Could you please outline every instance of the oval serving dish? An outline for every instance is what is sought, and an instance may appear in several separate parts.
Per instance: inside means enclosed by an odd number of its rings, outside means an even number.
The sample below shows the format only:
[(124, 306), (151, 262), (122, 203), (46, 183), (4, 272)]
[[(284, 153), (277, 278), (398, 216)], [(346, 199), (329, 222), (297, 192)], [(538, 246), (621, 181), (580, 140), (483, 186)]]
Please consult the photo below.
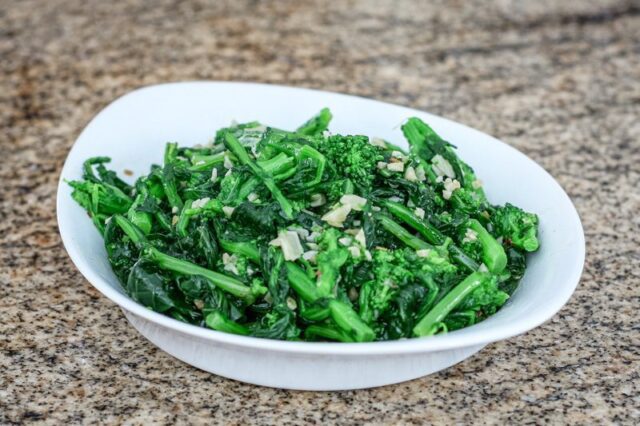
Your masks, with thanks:
[[(579, 282), (585, 255), (584, 235), (579, 217), (569, 198), (557, 182), (542, 168), (522, 153), (490, 136), (461, 124), (417, 110), (353, 96), (289, 87), (248, 83), (214, 82), (187, 82), (152, 86), (133, 91), (110, 104), (89, 123), (73, 146), (63, 168), (57, 194), (57, 216), (62, 240), (73, 262), (92, 285), (122, 308), (129, 322), (151, 342), (178, 359), (207, 371), (244, 382), (280, 388), (312, 390), (338, 390), (364, 388), (396, 383), (420, 377), (454, 365), (483, 348), (486, 344), (526, 332), (548, 320), (566, 303)], [(482, 179), (489, 199), (494, 204), (510, 202), (539, 215), (541, 249), (530, 257), (526, 273), (517, 290), (501, 310), (481, 323), (443, 335), (425, 338), (369, 343), (318, 343), (278, 341), (228, 334), (184, 323), (150, 310), (132, 300), (124, 293), (108, 262), (102, 238), (82, 208), (71, 199), (71, 188), (63, 181), (80, 178), (85, 158), (103, 155), (112, 157), (111, 168), (118, 171), (130, 169), (136, 177), (147, 172), (151, 163), (161, 163), (165, 141), (177, 141), (182, 145), (193, 145), (209, 141), (215, 130), (232, 122), (257, 120), (281, 128), (293, 128), (325, 106), (335, 114), (330, 129), (337, 133), (356, 133), (380, 137), (402, 146), (406, 145), (398, 126), (410, 116), (420, 117), (445, 139), (456, 145), (460, 156), (471, 165)]]

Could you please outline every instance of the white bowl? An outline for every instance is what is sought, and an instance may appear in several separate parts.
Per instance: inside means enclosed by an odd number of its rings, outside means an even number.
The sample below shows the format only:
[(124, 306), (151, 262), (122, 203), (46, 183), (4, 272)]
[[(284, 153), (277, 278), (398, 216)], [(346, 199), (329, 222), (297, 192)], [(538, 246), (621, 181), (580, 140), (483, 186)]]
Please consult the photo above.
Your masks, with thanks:
[[(65, 163), (58, 188), (57, 213), (61, 237), (73, 262), (92, 285), (122, 308), (129, 322), (151, 342), (180, 360), (207, 371), (244, 382), (282, 388), (313, 390), (337, 390), (373, 387), (409, 380), (435, 372), (455, 364), (475, 353), (489, 343), (523, 333), (541, 324), (555, 314), (568, 300), (578, 283), (583, 266), (585, 250), (583, 230), (577, 213), (569, 198), (557, 182), (536, 163), (515, 149), (486, 134), (446, 119), (408, 108), (352, 96), (304, 89), (248, 83), (208, 82), (187, 82), (152, 86), (134, 91), (113, 102), (95, 117), (78, 137)], [(241, 122), (254, 120), (292, 130), (326, 105), (335, 115), (330, 127), (335, 133), (358, 133), (385, 138), (399, 145), (406, 146), (398, 125), (411, 116), (421, 117), (446, 139), (458, 146), (460, 155), (474, 168), (483, 181), (490, 200), (495, 203), (511, 202), (539, 215), (541, 250), (530, 257), (526, 275), (509, 301), (497, 314), (476, 325), (444, 335), (425, 338), (359, 344), (290, 342), (231, 335), (183, 323), (148, 309), (129, 298), (123, 291), (108, 262), (101, 237), (84, 211), (70, 197), (70, 189), (63, 179), (79, 179), (83, 161), (89, 157), (106, 155), (114, 159), (110, 166), (120, 173), (125, 169), (133, 170), (135, 176), (147, 173), (151, 163), (161, 163), (165, 141), (177, 141), (186, 146), (209, 141), (217, 129), (237, 120)]]

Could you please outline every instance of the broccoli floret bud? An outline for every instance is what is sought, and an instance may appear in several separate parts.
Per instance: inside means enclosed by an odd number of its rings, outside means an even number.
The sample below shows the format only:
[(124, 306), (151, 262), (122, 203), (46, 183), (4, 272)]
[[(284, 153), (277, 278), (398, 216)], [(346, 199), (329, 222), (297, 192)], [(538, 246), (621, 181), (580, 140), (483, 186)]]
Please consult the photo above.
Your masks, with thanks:
[(523, 211), (523, 210), (508, 203), (504, 206), (495, 208), (492, 215), (491, 220), (495, 227), (498, 234), (507, 240), (515, 247), (531, 252), (536, 251), (539, 247), (539, 242), (537, 237), (538, 221), (537, 215)]
[(365, 136), (348, 136), (334, 135), (329, 137), (322, 143), (318, 145), (318, 150), (327, 157), (329, 163), (334, 165), (338, 170), (352, 180), (355, 186), (363, 190), (368, 191), (371, 187), (375, 174), (377, 162), (382, 161), (383, 157), (381, 148), (374, 146), (369, 143), (369, 138)]

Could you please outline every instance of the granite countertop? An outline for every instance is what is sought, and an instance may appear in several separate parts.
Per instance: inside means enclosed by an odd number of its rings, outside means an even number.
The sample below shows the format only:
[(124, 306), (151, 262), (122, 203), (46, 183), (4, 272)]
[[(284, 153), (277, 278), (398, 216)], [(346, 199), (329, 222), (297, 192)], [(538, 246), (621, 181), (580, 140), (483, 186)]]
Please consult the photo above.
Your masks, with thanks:
[[(640, 6), (634, 1), (579, 1), (411, 2), (401, 1), (261, 2), (21, 1), (0, 0), (0, 316), (0, 423), (160, 422), (298, 423), (471, 423), (640, 423), (640, 335), (639, 322), (640, 254)], [(293, 392), (246, 385), (197, 370), (156, 349), (129, 326), (120, 310), (86, 282), (67, 257), (58, 235), (55, 217), (55, 194), (60, 168), (77, 134), (100, 109), (119, 96), (144, 84), (193, 79), (261, 81), (351, 93), (422, 109), (463, 122), (498, 137), (529, 155), (554, 175), (571, 196), (584, 222), (588, 254), (581, 284), (565, 308), (546, 324), (524, 335), (492, 344), (466, 361), (434, 375), (406, 383), (371, 390), (325, 393)]]

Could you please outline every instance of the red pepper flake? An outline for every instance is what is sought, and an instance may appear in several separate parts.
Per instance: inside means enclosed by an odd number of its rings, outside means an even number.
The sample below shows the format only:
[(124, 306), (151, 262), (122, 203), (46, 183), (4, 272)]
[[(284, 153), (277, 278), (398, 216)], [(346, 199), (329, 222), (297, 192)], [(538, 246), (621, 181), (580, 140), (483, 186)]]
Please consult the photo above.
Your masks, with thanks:
[(126, 176), (133, 176), (134, 172), (129, 169), (124, 169), (124, 171), (123, 171)]

